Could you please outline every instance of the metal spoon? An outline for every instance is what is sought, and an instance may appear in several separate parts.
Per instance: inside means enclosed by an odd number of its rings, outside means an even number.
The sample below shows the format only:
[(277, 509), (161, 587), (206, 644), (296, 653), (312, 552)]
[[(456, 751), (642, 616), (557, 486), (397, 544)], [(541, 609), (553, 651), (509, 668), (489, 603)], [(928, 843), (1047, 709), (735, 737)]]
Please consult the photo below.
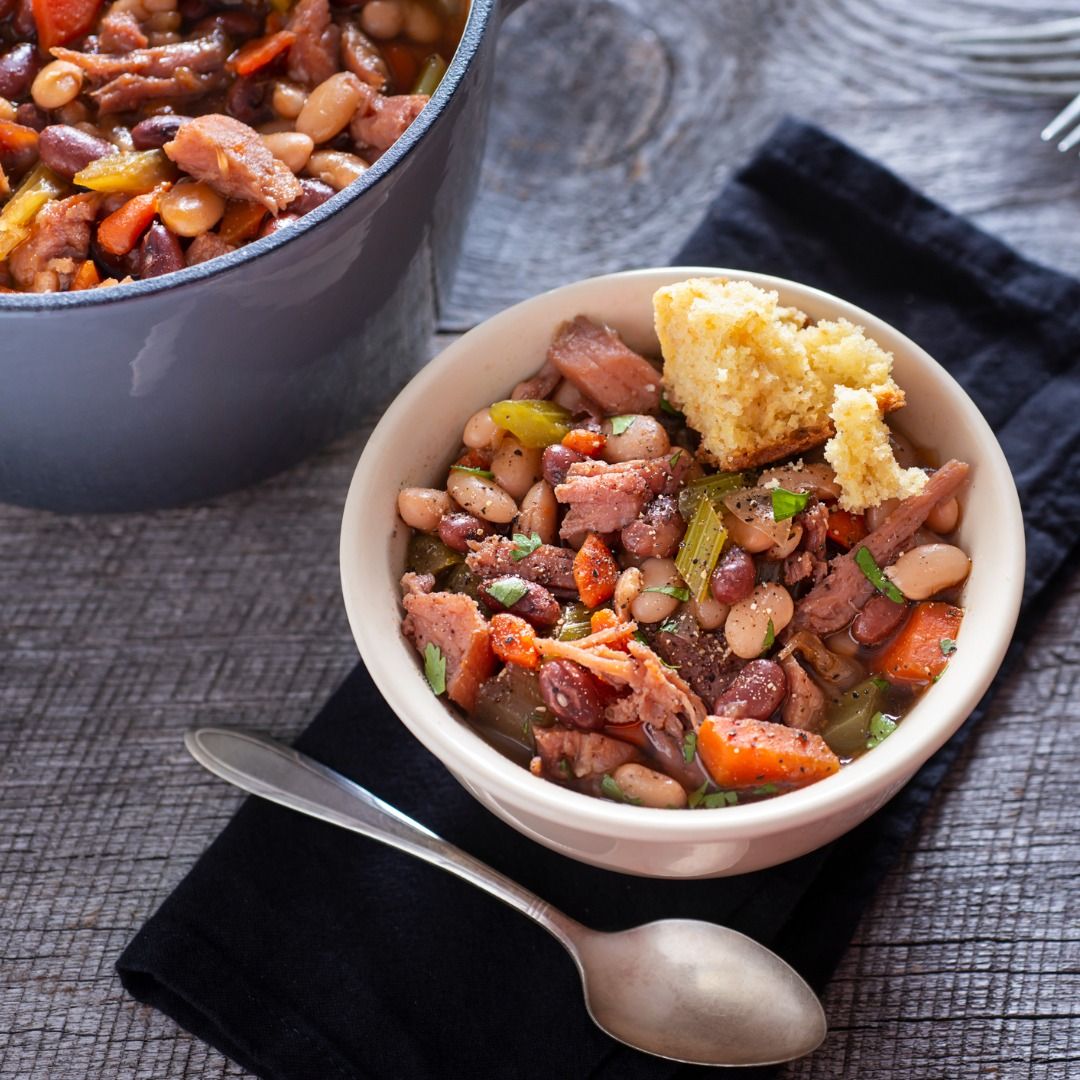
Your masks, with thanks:
[(827, 1031), (823, 1008), (809, 987), (794, 970), (768, 949), (736, 931), (698, 920), (668, 919), (613, 933), (594, 931), (576, 922), (512, 880), (454, 846), (348, 779), (289, 747), (265, 737), (219, 728), (200, 728), (185, 734), (185, 745), (194, 758), (207, 769), (244, 790), (392, 846), (458, 875), (534, 919), (566, 947), (580, 970), (587, 1009), (594, 1022), (616, 1040), (659, 1057), (695, 1064), (735, 1066), (775, 1064), (805, 1055), (820, 1045)]

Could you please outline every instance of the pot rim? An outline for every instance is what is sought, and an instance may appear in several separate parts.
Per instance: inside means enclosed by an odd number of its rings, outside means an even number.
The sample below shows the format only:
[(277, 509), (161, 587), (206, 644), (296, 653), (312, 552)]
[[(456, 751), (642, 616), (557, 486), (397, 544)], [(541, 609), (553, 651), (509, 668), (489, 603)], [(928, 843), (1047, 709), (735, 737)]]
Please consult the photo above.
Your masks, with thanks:
[(91, 289), (75, 292), (0, 294), (0, 317), (7, 311), (33, 311), (82, 308), (122, 303), (204, 282), (269, 254), (328, 221), (376, 187), (408, 156), (440, 116), (470, 67), (499, 0), (470, 0), (469, 14), (455, 53), (436, 91), (420, 115), (397, 141), (357, 180), (318, 207), (298, 219), (296, 224), (241, 246), (234, 251), (199, 264), (164, 275), (102, 289)]

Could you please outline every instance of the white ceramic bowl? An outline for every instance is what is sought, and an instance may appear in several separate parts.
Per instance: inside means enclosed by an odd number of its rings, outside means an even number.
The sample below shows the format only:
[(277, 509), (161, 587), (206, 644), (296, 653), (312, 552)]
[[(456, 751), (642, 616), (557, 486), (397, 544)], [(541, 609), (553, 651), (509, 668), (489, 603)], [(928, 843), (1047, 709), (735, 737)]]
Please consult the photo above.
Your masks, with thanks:
[[(861, 822), (893, 796), (962, 723), (988, 687), (1006, 651), (1016, 620), (1024, 574), (1024, 540), (1019, 502), (1006, 460), (989, 426), (959, 385), (920, 347), (875, 316), (826, 293), (782, 279), (734, 270), (688, 267), (641, 270), (584, 280), (529, 299), (491, 318), (456, 341), (410, 382), (377, 425), (356, 468), (344, 511), (340, 553), (344, 602), (360, 653), (383, 696), (405, 725), (483, 805), (527, 836), (559, 852), (594, 865), (640, 875), (689, 878), (743, 873), (789, 860), (829, 842)], [(653, 329), (651, 298), (656, 288), (691, 276), (738, 277), (779, 292), (782, 303), (802, 309), (813, 318), (848, 318), (895, 355), (894, 374), (909, 399), (897, 426), (915, 442), (974, 465), (958, 539), (974, 562), (964, 593), (966, 615), (946, 675), (927, 691), (886, 742), (829, 778), (801, 790), (758, 803), (706, 811), (675, 811), (632, 807), (583, 795), (535, 777), (490, 746), (429, 690), (416, 654), (400, 633), (399, 579), (403, 571), (408, 530), (395, 515), (396, 495), (404, 485), (441, 485), (460, 442), (464, 422), (479, 408), (507, 396), (513, 385), (539, 368), (556, 325), (580, 313), (614, 326), (631, 346), (652, 356), (660, 353)]]

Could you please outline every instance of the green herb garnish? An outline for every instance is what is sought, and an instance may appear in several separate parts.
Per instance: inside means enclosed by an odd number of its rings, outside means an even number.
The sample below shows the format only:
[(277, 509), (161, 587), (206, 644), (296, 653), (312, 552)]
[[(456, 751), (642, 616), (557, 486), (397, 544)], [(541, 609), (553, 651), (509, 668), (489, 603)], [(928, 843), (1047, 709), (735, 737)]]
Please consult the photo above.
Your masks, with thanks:
[(668, 400), (665, 395), (662, 394), (660, 400), (660, 409), (664, 412), (677, 417), (681, 417), (683, 415), (680, 410), (676, 409)]
[(609, 799), (618, 802), (622, 802), (634, 805), (641, 805), (640, 798), (627, 796), (623, 791), (619, 785), (610, 774), (605, 773), (602, 779), (600, 787), (603, 795)]
[(763, 655), (772, 647), (775, 642), (775, 628), (771, 617), (768, 621), (766, 632), (763, 641), (761, 653)]
[(697, 735), (695, 731), (690, 730), (685, 733), (682, 748), (685, 762), (690, 763), (694, 760), (697, 746)]
[(676, 633), (679, 628), (678, 622), (673, 618), (668, 618), (659, 624), (658, 628), (658, 632), (671, 633)]
[(483, 592), (495, 600), (504, 607), (509, 609), (528, 593), (528, 584), (524, 579), (517, 577), (506, 577), (487, 583), (483, 588)]
[(891, 685), (888, 680), (880, 677), (875, 677), (870, 680), (879, 690), (886, 691), (890, 689)]
[(648, 641), (640, 630), (636, 630), (632, 636), (637, 641), (641, 644), (650, 647)]
[(650, 587), (643, 589), (643, 593), (660, 593), (684, 602), (689, 601), (690, 597), (690, 593), (688, 588), (668, 585)]
[(759, 786), (751, 790), (750, 794), (757, 797), (767, 797), (778, 793), (779, 787), (775, 784), (770, 782)]
[(870, 737), (866, 744), (868, 749), (872, 749), (877, 746), (896, 730), (897, 725), (896, 721), (878, 711), (871, 719), (868, 726), (868, 730)]
[(705, 797), (709, 784), (707, 780), (697, 789), (690, 794), (688, 798), (688, 804), (690, 808), (697, 808)]
[(446, 660), (438, 646), (430, 642), (425, 646), (424, 655), (424, 669), (426, 678), (433, 691), (437, 695), (442, 695), (446, 688)]
[(864, 546), (859, 548), (855, 556), (855, 562), (866, 578), (873, 584), (876, 589), (894, 602), (900, 604), (904, 603), (903, 594), (883, 572), (874, 559), (868, 548)]
[(771, 491), (772, 508), (774, 520), (778, 522), (792, 517), (804, 510), (810, 498), (809, 493), (793, 492), (782, 487), (779, 487)]
[(943, 655), (947, 656), (956, 651), (957, 645), (954, 639), (944, 638), (940, 640), (940, 648)]
[(624, 434), (633, 424), (637, 420), (637, 415), (618, 415), (610, 418), (612, 435), (617, 436)]
[(707, 809), (711, 809), (726, 806), (735, 806), (738, 802), (738, 796), (736, 792), (732, 791), (720, 791), (705, 796), (701, 801), (701, 805)]
[(521, 533), (514, 533), (512, 537), (513, 545), (511, 551), (511, 557), (514, 562), (520, 561), (535, 551), (542, 545), (542, 541), (538, 533), (534, 532), (527, 536)]
[(494, 475), (491, 471), (477, 467), (466, 466), (455, 464), (450, 467), (450, 471), (456, 471), (488, 479), (494, 479)]
[(669, 467), (673, 470), (675, 469), (683, 453), (682, 449), (678, 449), (669, 460)]

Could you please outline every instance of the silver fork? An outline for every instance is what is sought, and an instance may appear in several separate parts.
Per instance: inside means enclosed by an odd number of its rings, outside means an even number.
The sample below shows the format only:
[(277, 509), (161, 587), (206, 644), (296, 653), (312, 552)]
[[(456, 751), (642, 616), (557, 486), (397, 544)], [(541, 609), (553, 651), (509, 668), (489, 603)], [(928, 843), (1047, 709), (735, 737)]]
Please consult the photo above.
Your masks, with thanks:
[(1064, 134), (1057, 146), (1063, 153), (1080, 144), (1080, 17), (1057, 19), (1018, 27), (1001, 27), (945, 32), (938, 39), (971, 65), (963, 72), (969, 81), (989, 89), (1015, 93), (1059, 95), (1076, 94), (1070, 102), (1040, 133), (1044, 142)]

